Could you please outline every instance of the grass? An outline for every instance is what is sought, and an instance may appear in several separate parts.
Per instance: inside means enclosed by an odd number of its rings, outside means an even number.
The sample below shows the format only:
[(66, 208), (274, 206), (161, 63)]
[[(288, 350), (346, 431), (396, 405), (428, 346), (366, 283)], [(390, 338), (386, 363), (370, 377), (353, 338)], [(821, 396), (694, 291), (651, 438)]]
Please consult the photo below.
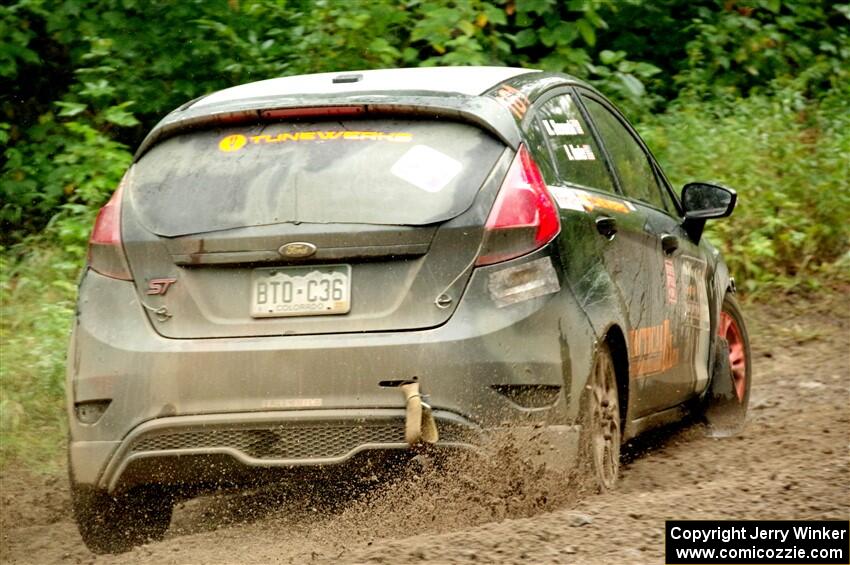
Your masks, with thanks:
[(62, 250), (41, 243), (29, 242), (16, 249), (0, 252), (0, 468), (13, 460), (37, 468), (53, 468), (61, 460), (66, 431), (64, 403), (64, 378), (65, 354), (73, 316), (76, 287), (75, 282), (80, 264)]

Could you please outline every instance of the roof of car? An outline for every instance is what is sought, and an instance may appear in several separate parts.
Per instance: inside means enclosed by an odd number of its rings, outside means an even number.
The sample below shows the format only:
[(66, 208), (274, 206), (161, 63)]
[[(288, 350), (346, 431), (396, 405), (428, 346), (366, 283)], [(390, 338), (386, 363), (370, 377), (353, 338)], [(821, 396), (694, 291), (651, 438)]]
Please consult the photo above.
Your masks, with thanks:
[(540, 72), (532, 69), (505, 67), (483, 67), (426, 67), (322, 73), (277, 78), (245, 84), (222, 90), (204, 97), (192, 104), (193, 109), (222, 103), (261, 97), (292, 96), (311, 94), (329, 94), (371, 92), (431, 92), (464, 94), (473, 96), (483, 94), (495, 85), (519, 75)]

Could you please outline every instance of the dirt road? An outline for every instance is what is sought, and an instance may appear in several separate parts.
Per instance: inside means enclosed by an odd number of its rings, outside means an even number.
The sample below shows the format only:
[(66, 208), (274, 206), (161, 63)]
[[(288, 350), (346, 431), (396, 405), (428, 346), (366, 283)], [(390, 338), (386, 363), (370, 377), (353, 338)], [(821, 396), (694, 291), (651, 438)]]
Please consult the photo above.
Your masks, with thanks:
[(840, 297), (825, 301), (748, 309), (754, 352), (754, 377), (748, 426), (741, 436), (724, 439), (707, 439), (699, 425), (683, 425), (655, 434), (630, 448), (617, 491), (606, 495), (576, 495), (543, 477), (534, 477), (518, 457), (501, 467), (502, 473), (485, 481), (459, 473), (440, 479), (427, 474), (367, 493), (332, 495), (272, 489), (195, 499), (178, 507), (167, 539), (119, 556), (95, 557), (84, 548), (70, 518), (64, 476), (36, 476), (16, 468), (5, 469), (0, 480), (0, 560), (4, 563), (291, 563), (314, 562), (357, 563), (662, 563), (664, 519), (848, 519), (850, 515), (850, 301)]

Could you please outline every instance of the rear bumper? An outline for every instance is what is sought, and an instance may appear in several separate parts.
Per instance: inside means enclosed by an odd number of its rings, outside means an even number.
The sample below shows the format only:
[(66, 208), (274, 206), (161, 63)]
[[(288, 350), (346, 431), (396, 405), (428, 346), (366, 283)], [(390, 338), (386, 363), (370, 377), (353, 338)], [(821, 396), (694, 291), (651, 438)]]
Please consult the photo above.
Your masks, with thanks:
[[(339, 467), (354, 474), (366, 472), (358, 457), (369, 463), (380, 462), (391, 452), (403, 452), (411, 449), (404, 441), (404, 410), (319, 410), (313, 411), (265, 412), (159, 418), (140, 425), (120, 442), (71, 442), (70, 459), (76, 482), (81, 484), (80, 475), (91, 475), (95, 470), (92, 464), (103, 459), (102, 443), (111, 444), (108, 462), (95, 483), (98, 488), (112, 492), (123, 490), (138, 484), (155, 482), (164, 485), (214, 488), (251, 482), (266, 476), (286, 476), (305, 468)], [(428, 447), (429, 452), (468, 451), (484, 454), (486, 442), (510, 441), (519, 448), (528, 448), (528, 455), (552, 468), (571, 465), (578, 448), (580, 428), (576, 426), (553, 425), (543, 427), (517, 426), (484, 430), (453, 414), (436, 410), (434, 414), (440, 436), (438, 443)], [(344, 466), (356, 459), (359, 464), (351, 468)]]
[[(150, 472), (152, 461), (158, 466), (172, 466), (178, 459), (196, 456), (222, 455), (232, 459), (235, 465), (250, 468), (286, 468), (343, 464), (359, 453), (378, 450), (400, 450), (409, 448), (404, 439), (404, 409), (381, 410), (313, 410), (237, 413), (158, 418), (139, 425), (118, 444), (99, 481), (99, 487), (113, 491), (121, 484), (132, 483), (142, 468)], [(474, 449), (479, 430), (469, 422), (451, 413), (437, 412), (435, 416), (441, 436), (438, 446), (442, 448)], [(87, 442), (76, 442), (72, 447), (72, 459), (76, 467), (85, 464)], [(158, 482), (186, 482), (186, 476), (172, 474), (156, 478)]]
[[(474, 272), (464, 297), (450, 321), (440, 327), (424, 331), (194, 340), (176, 340), (159, 337), (143, 312), (132, 284), (88, 272), (81, 285), (79, 314), (69, 350), (67, 381), (71, 463), (75, 482), (116, 489), (141, 462), (204, 455), (224, 456), (248, 469), (338, 464), (364, 451), (405, 449), (403, 430), (404, 398), (398, 389), (378, 386), (380, 382), (417, 377), (434, 410), (445, 448), (472, 448), (482, 432), (508, 425), (550, 428), (556, 436), (563, 436), (577, 416), (577, 402), (587, 373), (594, 335), (568, 290), (497, 310), (487, 294), (487, 268)], [(293, 446), (291, 438), (330, 437), (317, 452), (258, 451), (250, 439)], [(109, 407), (95, 424), (83, 424), (75, 417), (75, 404), (109, 399)], [(543, 399), (505, 393), (530, 390), (541, 385), (550, 393)], [(229, 442), (216, 442), (214, 431), (231, 434)], [(341, 444), (335, 434), (349, 438)]]

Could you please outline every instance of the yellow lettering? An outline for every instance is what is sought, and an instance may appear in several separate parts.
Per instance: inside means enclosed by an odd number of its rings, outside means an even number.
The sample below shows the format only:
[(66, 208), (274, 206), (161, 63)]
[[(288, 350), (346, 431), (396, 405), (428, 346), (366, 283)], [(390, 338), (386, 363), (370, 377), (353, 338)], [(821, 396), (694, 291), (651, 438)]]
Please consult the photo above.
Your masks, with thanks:
[(285, 132), (274, 135), (264, 134), (247, 137), (240, 134), (236, 134), (224, 137), (218, 143), (219, 151), (230, 152), (243, 148), (249, 142), (254, 145), (267, 144), (275, 144), (292, 141), (340, 140), (338, 139), (401, 142), (410, 142), (413, 138), (413, 134), (405, 132), (352, 131), (305, 131), (301, 132)]

